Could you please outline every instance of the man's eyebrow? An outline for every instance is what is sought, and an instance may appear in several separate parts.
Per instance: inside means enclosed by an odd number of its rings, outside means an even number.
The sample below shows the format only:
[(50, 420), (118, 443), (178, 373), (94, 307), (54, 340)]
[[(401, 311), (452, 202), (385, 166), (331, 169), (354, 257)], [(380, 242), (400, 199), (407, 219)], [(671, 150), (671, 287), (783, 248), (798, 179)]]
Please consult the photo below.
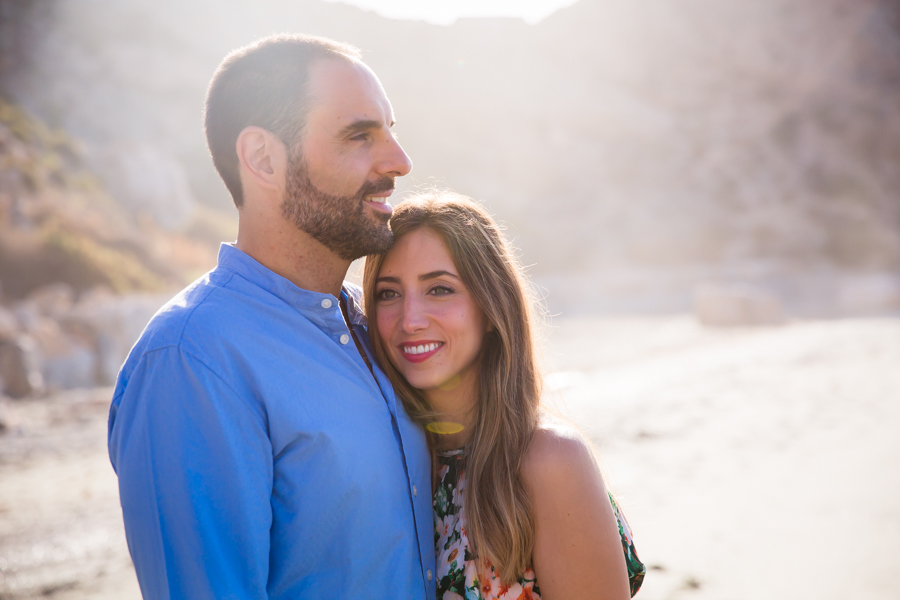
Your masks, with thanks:
[[(344, 136), (361, 131), (380, 128), (383, 126), (383, 122), (375, 119), (361, 119), (352, 122), (340, 130), (340, 136)], [(392, 120), (389, 125), (389, 127), (393, 127), (396, 122)]]
[(438, 270), (436, 271), (430, 272), (419, 276), (418, 279), (421, 281), (425, 281), (430, 279), (434, 279), (443, 276), (448, 276), (457, 279), (461, 279), (456, 275), (448, 271), (444, 270)]

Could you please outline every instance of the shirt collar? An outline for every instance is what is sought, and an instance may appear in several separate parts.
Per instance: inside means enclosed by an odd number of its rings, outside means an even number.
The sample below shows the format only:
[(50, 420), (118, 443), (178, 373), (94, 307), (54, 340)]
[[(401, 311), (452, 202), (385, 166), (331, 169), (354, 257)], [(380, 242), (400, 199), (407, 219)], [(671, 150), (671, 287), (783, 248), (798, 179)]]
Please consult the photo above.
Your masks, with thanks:
[[(252, 283), (268, 291), (287, 303), (301, 310), (321, 310), (323, 299), (328, 299), (333, 302), (337, 300), (333, 295), (307, 290), (299, 287), (287, 279), (275, 273), (232, 244), (221, 243), (218, 255), (218, 268), (227, 269), (235, 272)], [(351, 324), (365, 326), (367, 322), (362, 307), (362, 289), (353, 284), (344, 281), (341, 293), (347, 308), (347, 314)]]
[(363, 291), (359, 286), (345, 281), (342, 287), (342, 296), (346, 303), (348, 318), (352, 324), (357, 325), (367, 326), (367, 319), (363, 309)]

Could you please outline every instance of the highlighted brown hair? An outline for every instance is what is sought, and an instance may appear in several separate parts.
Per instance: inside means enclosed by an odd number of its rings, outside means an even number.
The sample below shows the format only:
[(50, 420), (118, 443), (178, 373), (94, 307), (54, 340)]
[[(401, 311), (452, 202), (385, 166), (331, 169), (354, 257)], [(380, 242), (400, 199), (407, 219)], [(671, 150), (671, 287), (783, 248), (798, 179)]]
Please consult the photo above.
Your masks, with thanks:
[[(447, 191), (429, 191), (413, 196), (397, 206), (390, 222), (396, 240), (423, 227), (442, 236), (461, 278), (493, 329), (485, 335), (479, 358), (477, 412), (467, 449), (468, 459), (465, 498), (467, 533), (473, 553), (481, 559), (489, 560), (504, 583), (514, 582), (530, 565), (534, 542), (534, 523), (530, 500), (521, 473), (523, 459), (538, 425), (541, 379), (536, 360), (531, 299), (521, 267), (497, 225), (484, 209), (469, 198)], [(375, 357), (389, 377), (412, 418), (424, 424), (434, 419), (434, 414), (419, 390), (412, 387), (390, 363), (377, 333), (371, 335)], [(385, 255), (373, 255), (366, 258), (363, 284), (365, 303), (370, 323), (376, 323), (375, 282)], [(427, 434), (433, 450), (433, 434)]]

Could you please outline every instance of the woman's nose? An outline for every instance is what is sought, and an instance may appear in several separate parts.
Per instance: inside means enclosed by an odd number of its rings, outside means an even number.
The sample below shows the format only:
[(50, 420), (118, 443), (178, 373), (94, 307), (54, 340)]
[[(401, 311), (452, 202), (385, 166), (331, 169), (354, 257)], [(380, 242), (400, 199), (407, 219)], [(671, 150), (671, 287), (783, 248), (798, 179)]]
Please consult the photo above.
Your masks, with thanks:
[(404, 301), (402, 320), (402, 326), (405, 333), (412, 333), (428, 327), (428, 319), (421, 301), (415, 298), (408, 298)]

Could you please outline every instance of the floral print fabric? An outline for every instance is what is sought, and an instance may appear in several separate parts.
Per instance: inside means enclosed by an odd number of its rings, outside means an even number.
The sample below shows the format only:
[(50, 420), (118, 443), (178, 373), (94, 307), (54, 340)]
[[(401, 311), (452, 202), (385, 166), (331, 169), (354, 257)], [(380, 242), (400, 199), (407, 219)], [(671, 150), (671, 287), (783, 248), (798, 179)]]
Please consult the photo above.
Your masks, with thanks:
[[(486, 563), (484, 573), (479, 573), (478, 565), (470, 551), (465, 526), (464, 500), (466, 457), (462, 449), (438, 454), (438, 483), (433, 496), (438, 600), (541, 600), (540, 592), (533, 570), (528, 568), (521, 578), (511, 585), (502, 585), (492, 565)], [(636, 553), (630, 528), (611, 494), (610, 499), (617, 519), (629, 574), (632, 596), (636, 593), (642, 582), (645, 570)]]

